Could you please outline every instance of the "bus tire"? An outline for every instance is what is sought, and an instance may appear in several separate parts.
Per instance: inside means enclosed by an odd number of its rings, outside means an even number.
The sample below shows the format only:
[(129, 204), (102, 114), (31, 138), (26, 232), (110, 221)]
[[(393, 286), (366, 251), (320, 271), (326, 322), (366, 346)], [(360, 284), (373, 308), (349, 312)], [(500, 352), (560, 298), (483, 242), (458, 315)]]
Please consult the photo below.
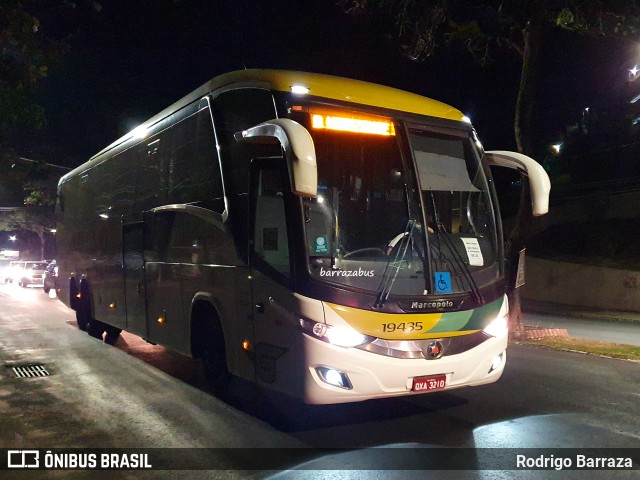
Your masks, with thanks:
[(203, 342), (203, 358), (202, 356), (203, 370), (210, 390), (216, 395), (221, 395), (225, 393), (230, 383), (230, 376), (227, 365), (224, 340), (219, 338), (214, 329), (210, 329), (204, 334), (208, 337)]
[(76, 321), (78, 326), (81, 331), (86, 331), (91, 318), (90, 310), (86, 304), (86, 302), (79, 302), (76, 309)]
[(102, 322), (92, 317), (87, 324), (87, 330), (88, 335), (99, 340), (103, 340), (103, 334), (108, 326)]
[(211, 392), (215, 395), (219, 396), (224, 394), (227, 390), (231, 380), (231, 376), (229, 372), (226, 357), (226, 346), (223, 331), (219, 320), (212, 307), (199, 306), (201, 307), (194, 309), (194, 314), (197, 315), (199, 338), (199, 351), (202, 362), (204, 374)]
[(112, 345), (114, 345), (117, 341), (119, 337), (122, 330), (118, 328), (114, 327), (110, 325), (105, 325), (105, 329), (106, 333), (105, 338), (105, 343)]

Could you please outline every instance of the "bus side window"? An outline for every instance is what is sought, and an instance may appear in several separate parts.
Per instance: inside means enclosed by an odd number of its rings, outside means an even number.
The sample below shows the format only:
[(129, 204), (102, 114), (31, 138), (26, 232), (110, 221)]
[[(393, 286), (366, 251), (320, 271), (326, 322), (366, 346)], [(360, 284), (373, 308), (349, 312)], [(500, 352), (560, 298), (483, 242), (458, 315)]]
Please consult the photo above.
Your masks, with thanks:
[(253, 249), (256, 257), (287, 278), (291, 276), (284, 196), (285, 192), (283, 182), (282, 171), (274, 169), (264, 169), (255, 172), (256, 176), (254, 185), (255, 193)]
[(164, 204), (166, 200), (166, 192), (162, 182), (163, 172), (163, 165), (165, 158), (168, 140), (166, 132), (162, 132), (158, 135), (155, 135), (146, 139), (136, 147), (137, 160), (135, 164), (136, 171), (135, 194), (136, 209), (140, 211), (149, 210), (157, 206)]
[(215, 146), (215, 138), (209, 108), (207, 107), (174, 125), (170, 130), (171, 143), (166, 175), (168, 198), (169, 203), (183, 203), (206, 202), (210, 203), (213, 210), (219, 213), (224, 211), (223, 189), (218, 157)]

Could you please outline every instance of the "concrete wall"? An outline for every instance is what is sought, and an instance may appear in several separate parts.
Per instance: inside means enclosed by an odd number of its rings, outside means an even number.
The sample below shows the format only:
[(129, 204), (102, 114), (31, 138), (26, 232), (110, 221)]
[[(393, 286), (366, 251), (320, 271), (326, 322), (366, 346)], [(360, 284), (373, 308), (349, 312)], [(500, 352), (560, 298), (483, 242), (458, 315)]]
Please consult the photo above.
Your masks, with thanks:
[(637, 221), (640, 217), (640, 211), (638, 207), (640, 203), (640, 190), (614, 194), (600, 192), (565, 201), (560, 204), (552, 204), (548, 214), (532, 219), (530, 235), (534, 235), (553, 225), (574, 222), (580, 223), (589, 222), (599, 219), (627, 219)]
[(619, 311), (640, 312), (640, 272), (558, 262), (530, 257), (526, 257), (526, 282), (521, 294), (524, 298), (528, 299), (568, 305)]

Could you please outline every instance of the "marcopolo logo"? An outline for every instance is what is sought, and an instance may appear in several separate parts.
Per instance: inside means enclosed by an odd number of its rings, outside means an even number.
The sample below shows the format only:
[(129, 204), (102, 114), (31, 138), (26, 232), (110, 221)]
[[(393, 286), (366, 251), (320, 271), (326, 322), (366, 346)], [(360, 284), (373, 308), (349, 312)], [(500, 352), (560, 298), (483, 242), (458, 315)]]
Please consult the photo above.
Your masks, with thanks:
[(422, 302), (415, 301), (411, 303), (411, 309), (417, 309), (438, 308), (449, 308), (454, 306), (454, 302), (447, 300), (438, 300), (440, 301)]
[(8, 450), (7, 457), (7, 467), (11, 469), (14, 468), (39, 468), (40, 464), (39, 457), (41, 453), (37, 450)]
[(425, 300), (398, 302), (401, 309), (407, 312), (425, 312), (434, 311), (438, 312), (459, 310), (463, 301), (459, 299), (441, 299)]

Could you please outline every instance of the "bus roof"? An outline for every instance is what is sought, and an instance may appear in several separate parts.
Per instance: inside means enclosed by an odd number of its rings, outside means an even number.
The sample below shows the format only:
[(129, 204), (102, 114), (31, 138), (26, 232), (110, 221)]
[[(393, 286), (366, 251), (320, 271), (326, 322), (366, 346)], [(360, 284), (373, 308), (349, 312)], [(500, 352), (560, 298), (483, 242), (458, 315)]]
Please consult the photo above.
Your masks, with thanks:
[[(308, 90), (308, 95), (363, 105), (458, 121), (463, 121), (464, 117), (461, 111), (441, 102), (419, 95), (394, 88), (363, 81), (322, 74), (292, 71), (260, 69), (247, 69), (224, 74), (214, 78), (165, 109), (94, 155), (90, 160), (94, 160), (104, 153), (129, 140), (139, 132), (149, 128), (162, 119), (213, 91), (226, 87), (260, 87), (275, 91), (290, 92), (292, 86), (305, 86)], [(62, 181), (78, 172), (74, 170), (63, 177)], [(82, 165), (75, 170), (83, 170), (86, 165)]]
[(213, 79), (209, 85), (211, 89), (219, 88), (227, 84), (251, 82), (257, 82), (262, 83), (270, 89), (276, 91), (291, 92), (291, 86), (303, 86), (309, 89), (308, 95), (353, 103), (454, 120), (461, 121), (464, 115), (458, 110), (444, 103), (425, 97), (394, 88), (363, 81), (328, 75), (293, 71), (271, 70), (243, 70), (222, 75)]

